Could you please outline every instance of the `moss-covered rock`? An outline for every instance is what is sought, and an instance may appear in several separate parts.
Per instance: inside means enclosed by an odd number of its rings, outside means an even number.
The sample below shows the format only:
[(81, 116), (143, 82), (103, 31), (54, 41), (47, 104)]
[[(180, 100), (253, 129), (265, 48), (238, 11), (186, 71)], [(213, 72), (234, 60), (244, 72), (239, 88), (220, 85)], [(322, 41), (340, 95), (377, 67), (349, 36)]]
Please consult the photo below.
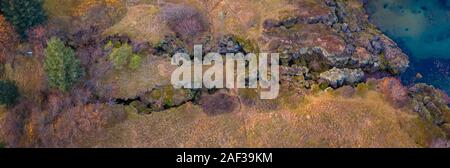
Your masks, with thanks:
[(409, 89), (409, 94), (412, 98), (412, 102), (414, 111), (418, 113), (422, 117), (427, 120), (435, 124), (440, 126), (450, 121), (450, 110), (448, 106), (448, 102), (444, 99), (445, 93), (436, 89), (432, 86), (424, 84), (417, 84)]
[(140, 103), (146, 104), (149, 109), (150, 107), (151, 111), (159, 111), (174, 107), (179, 106), (185, 103), (194, 99), (196, 94), (195, 91), (188, 89), (176, 89), (172, 87), (174, 86), (168, 85), (167, 86), (161, 87), (156, 88), (151, 91), (146, 93), (142, 96), (141, 95), (142, 102)]

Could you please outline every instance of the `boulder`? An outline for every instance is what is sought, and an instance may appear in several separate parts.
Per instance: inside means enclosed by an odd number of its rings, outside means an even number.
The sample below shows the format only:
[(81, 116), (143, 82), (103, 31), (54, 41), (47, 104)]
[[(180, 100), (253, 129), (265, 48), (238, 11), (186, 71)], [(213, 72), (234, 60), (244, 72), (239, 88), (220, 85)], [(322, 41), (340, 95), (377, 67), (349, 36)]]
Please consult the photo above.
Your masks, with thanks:
[(363, 69), (366, 71), (371, 72), (375, 72), (379, 70), (380, 70), (380, 65), (378, 56), (375, 56), (364, 48), (362, 47), (357, 47), (355, 53), (352, 57), (351, 59), (354, 65)]
[(409, 59), (407, 55), (403, 53), (403, 52), (397, 45), (397, 44), (387, 37), (383, 35), (381, 39), (383, 43), (384, 49), (384, 58), (382, 58), (383, 64), (386, 66), (385, 69), (394, 74), (399, 74), (405, 71), (409, 66)]
[(337, 88), (346, 84), (351, 85), (362, 81), (364, 77), (364, 72), (360, 69), (351, 69), (345, 68), (341, 69), (337, 68), (334, 68), (330, 70), (320, 74), (320, 78), (321, 78), (328, 81), (330, 85), (334, 88)]
[(321, 55), (327, 59), (332, 65), (340, 67), (346, 64), (351, 56), (345, 53), (347, 45), (343, 39), (333, 32), (329, 26), (322, 24), (297, 24), (288, 29), (283, 27), (280, 27), (268, 29), (264, 34), (266, 40), (269, 47), (269, 51), (281, 53), (290, 60), (295, 60), (312, 53)]
[(431, 121), (435, 124), (440, 126), (448, 122), (450, 118), (450, 110), (447, 103), (445, 99), (446, 96), (445, 93), (431, 86), (424, 84), (416, 84), (408, 90), (410, 95), (413, 100), (412, 102), (414, 107), (414, 111), (418, 113), (423, 118), (429, 121)]
[(230, 35), (226, 35), (219, 40), (218, 45), (218, 50), (217, 52), (221, 54), (234, 53), (243, 53), (243, 49), (242, 47), (234, 37)]

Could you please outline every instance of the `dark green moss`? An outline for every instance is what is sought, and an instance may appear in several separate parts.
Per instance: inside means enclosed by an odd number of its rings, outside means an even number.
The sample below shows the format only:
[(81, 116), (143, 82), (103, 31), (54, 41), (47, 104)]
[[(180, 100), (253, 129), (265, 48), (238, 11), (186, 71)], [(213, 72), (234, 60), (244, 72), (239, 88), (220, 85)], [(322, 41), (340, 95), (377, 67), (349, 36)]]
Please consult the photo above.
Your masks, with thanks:
[(322, 90), (324, 90), (328, 88), (329, 86), (330, 85), (326, 82), (322, 82), (319, 84), (319, 88)]

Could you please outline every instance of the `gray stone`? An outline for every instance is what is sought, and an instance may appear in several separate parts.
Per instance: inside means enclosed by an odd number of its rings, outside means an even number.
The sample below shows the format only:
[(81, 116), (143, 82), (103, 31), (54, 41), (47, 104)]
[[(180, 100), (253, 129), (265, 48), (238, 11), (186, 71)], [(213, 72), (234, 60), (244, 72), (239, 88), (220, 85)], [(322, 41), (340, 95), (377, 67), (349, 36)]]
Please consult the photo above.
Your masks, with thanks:
[(330, 70), (320, 74), (320, 78), (321, 78), (329, 82), (329, 83), (333, 88), (337, 88), (344, 85), (349, 85), (357, 83), (363, 81), (364, 76), (364, 72), (360, 69), (350, 69), (346, 68), (340, 69), (338, 68), (334, 68)]

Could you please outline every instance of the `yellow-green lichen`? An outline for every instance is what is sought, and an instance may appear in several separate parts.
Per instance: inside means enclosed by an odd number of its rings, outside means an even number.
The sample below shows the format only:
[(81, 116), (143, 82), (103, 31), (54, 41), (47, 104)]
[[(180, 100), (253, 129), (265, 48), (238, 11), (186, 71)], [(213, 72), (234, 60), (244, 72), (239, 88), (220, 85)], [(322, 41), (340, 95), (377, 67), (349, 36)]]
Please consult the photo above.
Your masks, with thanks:
[(259, 48), (257, 43), (253, 42), (253, 40), (239, 36), (234, 36), (234, 39), (241, 45), (245, 52), (250, 53), (259, 53)]

